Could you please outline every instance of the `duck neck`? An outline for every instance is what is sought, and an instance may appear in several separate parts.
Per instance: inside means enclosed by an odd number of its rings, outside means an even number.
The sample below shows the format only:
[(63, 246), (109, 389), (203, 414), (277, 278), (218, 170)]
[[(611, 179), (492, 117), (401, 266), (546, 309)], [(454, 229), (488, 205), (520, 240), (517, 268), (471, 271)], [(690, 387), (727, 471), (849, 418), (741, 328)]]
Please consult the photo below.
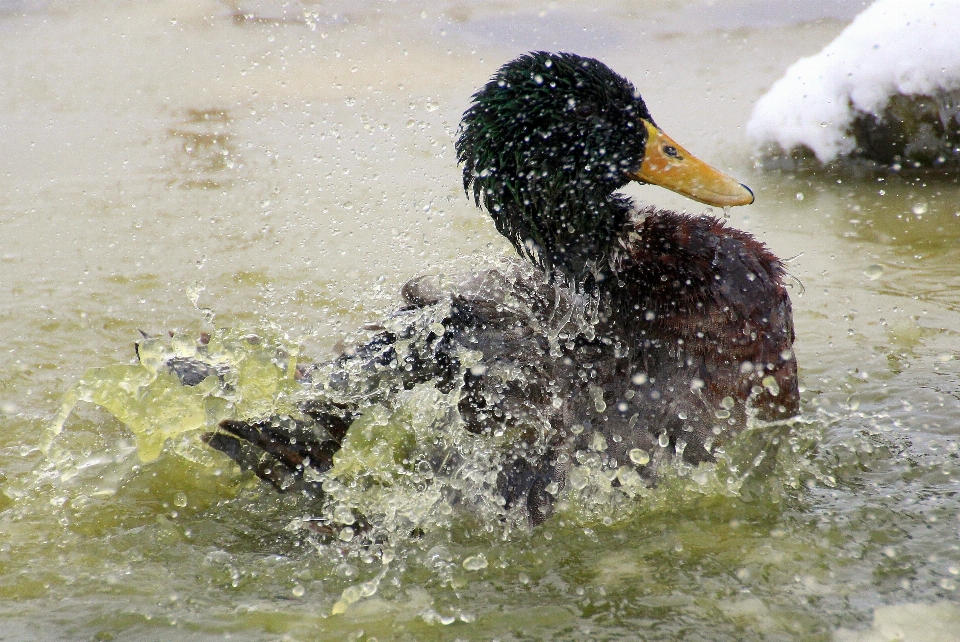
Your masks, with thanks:
[(630, 199), (597, 185), (582, 182), (547, 187), (535, 184), (523, 186), (497, 203), (490, 203), (488, 208), (499, 231), (511, 241), (520, 253), (527, 256), (552, 277), (580, 290), (592, 290), (591, 283), (605, 279), (609, 271), (609, 260), (617, 238), (628, 220), (633, 207)]

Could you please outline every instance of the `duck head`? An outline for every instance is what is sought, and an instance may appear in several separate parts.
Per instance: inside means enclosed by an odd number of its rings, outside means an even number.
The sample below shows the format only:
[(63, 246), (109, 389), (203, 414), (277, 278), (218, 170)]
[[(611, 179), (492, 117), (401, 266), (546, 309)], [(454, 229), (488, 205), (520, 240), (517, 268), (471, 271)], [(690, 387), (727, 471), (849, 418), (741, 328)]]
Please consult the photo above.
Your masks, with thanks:
[(590, 272), (602, 272), (614, 241), (628, 219), (633, 205), (627, 197), (614, 193), (631, 181), (658, 184), (697, 201), (718, 207), (753, 203), (750, 189), (699, 160), (663, 133), (656, 125), (635, 86), (599, 61), (567, 53), (534, 52), (520, 57), (500, 68), (490, 81), (473, 96), (473, 103), (463, 116), (456, 148), (463, 171), (464, 188), (492, 217), (498, 229), (524, 255), (549, 272), (577, 281)]

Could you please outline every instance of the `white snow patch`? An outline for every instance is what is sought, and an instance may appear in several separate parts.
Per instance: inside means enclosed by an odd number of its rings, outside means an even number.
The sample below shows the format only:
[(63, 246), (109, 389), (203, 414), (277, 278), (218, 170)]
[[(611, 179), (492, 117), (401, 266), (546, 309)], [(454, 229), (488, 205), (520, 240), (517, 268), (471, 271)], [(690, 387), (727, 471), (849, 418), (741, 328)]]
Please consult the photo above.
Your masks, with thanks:
[(816, 55), (798, 60), (755, 106), (747, 128), (748, 135), (761, 147), (774, 143), (788, 151), (802, 145), (811, 149), (823, 164), (853, 151), (856, 143), (847, 133), (857, 111), (879, 116), (892, 95), (928, 95), (960, 87), (960, 0), (879, 0), (857, 16), (841, 34)]

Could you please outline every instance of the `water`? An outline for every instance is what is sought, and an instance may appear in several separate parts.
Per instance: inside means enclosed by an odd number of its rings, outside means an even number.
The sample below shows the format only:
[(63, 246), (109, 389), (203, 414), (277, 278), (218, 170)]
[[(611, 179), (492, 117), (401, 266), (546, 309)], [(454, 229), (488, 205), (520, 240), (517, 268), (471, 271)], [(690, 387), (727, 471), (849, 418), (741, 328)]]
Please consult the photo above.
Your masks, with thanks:
[[(960, 189), (953, 178), (798, 176), (756, 171), (741, 132), (753, 102), (796, 58), (820, 50), (858, 9), (858, 4), (728, 1), (706, 3), (496, 4), (218, 3), (0, 2), (0, 352), (0, 639), (484, 639), (803, 640), (958, 639), (960, 572), (958, 401), (960, 397)], [(187, 343), (202, 332), (256, 333), (285, 348), (283, 359), (265, 358), (251, 383), (275, 383), (270, 403), (283, 403), (284, 364), (328, 358), (345, 335), (393, 307), (400, 284), (417, 273), (456, 271), (512, 252), (462, 194), (452, 146), (457, 121), (471, 94), (504, 60), (538, 46), (599, 56), (638, 85), (658, 123), (679, 142), (754, 188), (758, 204), (730, 211), (732, 224), (752, 231), (790, 261), (805, 409), (770, 485), (746, 491), (719, 469), (675, 471), (656, 492), (639, 488), (612, 501), (596, 478), (575, 480), (583, 494), (532, 534), (437, 507), (422, 535), (363, 546), (357, 536), (324, 543), (309, 527), (315, 507), (272, 493), (181, 433), (144, 455), (142, 437), (98, 406), (81, 402), (55, 438), (47, 430), (69, 392), (91, 367), (124, 368), (142, 335), (173, 331)], [(695, 204), (657, 188), (632, 186), (630, 193), (647, 202), (699, 212)], [(180, 415), (206, 421), (207, 407)], [(183, 408), (161, 398), (153, 408)]]

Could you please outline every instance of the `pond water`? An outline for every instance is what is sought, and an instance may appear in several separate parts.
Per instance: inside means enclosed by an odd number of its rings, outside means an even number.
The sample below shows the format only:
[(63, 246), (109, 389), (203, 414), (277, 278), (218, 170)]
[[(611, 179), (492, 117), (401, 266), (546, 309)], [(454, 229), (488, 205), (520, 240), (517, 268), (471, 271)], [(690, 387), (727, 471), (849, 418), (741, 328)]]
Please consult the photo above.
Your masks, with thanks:
[[(960, 187), (956, 176), (785, 174), (758, 170), (743, 130), (753, 104), (796, 58), (822, 49), (863, 6), (860, 2), (747, 1), (541, 2), (89, 2), (0, 0), (0, 480), (0, 640), (281, 640), (390, 639), (883, 640), (960, 640)], [(272, 492), (185, 433), (145, 459), (131, 430), (98, 405), (80, 402), (56, 437), (50, 427), (68, 393), (90, 368), (132, 363), (139, 334), (258, 333), (304, 361), (329, 359), (348, 332), (392, 309), (400, 285), (415, 274), (456, 271), (513, 252), (463, 195), (453, 147), (456, 125), (472, 94), (502, 62), (538, 47), (597, 56), (637, 84), (659, 125), (690, 150), (752, 186), (758, 202), (731, 212), (731, 223), (754, 233), (790, 263), (804, 410), (766, 494), (725, 487), (720, 469), (677, 474), (629, 505), (572, 508), (529, 533), (454, 514), (444, 525), (373, 547), (324, 543), (297, 526), (311, 508)], [(628, 191), (642, 202), (698, 212), (703, 208), (659, 188), (633, 186)], [(156, 412), (176, 415), (177, 407), (159, 400)]]

